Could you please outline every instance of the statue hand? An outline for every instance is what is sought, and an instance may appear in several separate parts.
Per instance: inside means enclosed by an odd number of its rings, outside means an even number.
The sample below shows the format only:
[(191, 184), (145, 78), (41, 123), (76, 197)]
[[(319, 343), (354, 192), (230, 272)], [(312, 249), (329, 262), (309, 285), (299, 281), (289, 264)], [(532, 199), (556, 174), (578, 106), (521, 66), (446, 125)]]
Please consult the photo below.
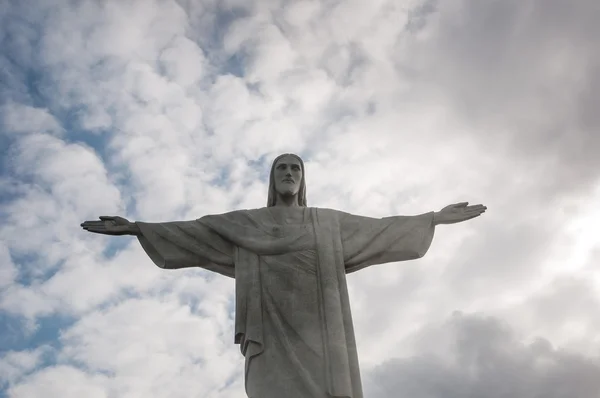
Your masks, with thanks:
[(87, 231), (102, 234), (119, 236), (117, 235), (137, 235), (139, 230), (135, 224), (122, 217), (116, 216), (99, 216), (100, 221), (86, 221), (81, 224), (81, 227)]
[(481, 204), (468, 206), (468, 202), (460, 202), (462, 203), (452, 204), (445, 207), (440, 211), (434, 214), (434, 224), (452, 224), (468, 220), (479, 216), (486, 211), (487, 207)]

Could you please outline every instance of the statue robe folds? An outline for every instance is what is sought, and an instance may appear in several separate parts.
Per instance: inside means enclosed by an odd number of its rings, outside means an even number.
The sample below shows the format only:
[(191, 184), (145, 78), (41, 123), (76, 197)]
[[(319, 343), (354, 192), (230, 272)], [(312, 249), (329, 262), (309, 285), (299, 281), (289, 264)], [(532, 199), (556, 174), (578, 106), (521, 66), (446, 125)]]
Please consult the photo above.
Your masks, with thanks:
[(415, 216), (397, 216), (378, 219), (353, 215), (335, 210), (315, 208), (279, 208), (269, 207), (208, 216), (192, 221), (157, 223), (137, 223), (142, 233), (138, 241), (157, 266), (168, 269), (198, 266), (236, 279), (235, 340), (245, 358), (245, 388), (249, 398), (323, 398), (336, 397), (363, 398), (356, 347), (345, 274), (376, 264), (415, 259), (424, 256), (430, 245), (434, 235), (433, 212)]

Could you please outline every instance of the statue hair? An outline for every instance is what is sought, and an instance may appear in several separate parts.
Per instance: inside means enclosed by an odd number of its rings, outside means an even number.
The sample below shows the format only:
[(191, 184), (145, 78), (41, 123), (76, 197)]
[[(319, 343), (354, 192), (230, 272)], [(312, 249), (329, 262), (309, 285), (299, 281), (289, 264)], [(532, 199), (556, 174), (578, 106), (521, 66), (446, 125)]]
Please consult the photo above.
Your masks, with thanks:
[(276, 157), (272, 164), (270, 172), (267, 205), (267, 207), (271, 207), (275, 206), (276, 201), (277, 197), (277, 193), (275, 187), (275, 182), (274, 175), (275, 167), (279, 159), (285, 156), (291, 156), (295, 158), (299, 161), (301, 167), (302, 173), (302, 178), (300, 184), (299, 191), (297, 196), (298, 200), (298, 205), (302, 207), (307, 207), (305, 173), (305, 169), (303, 161), (298, 155), (290, 153), (285, 153)]

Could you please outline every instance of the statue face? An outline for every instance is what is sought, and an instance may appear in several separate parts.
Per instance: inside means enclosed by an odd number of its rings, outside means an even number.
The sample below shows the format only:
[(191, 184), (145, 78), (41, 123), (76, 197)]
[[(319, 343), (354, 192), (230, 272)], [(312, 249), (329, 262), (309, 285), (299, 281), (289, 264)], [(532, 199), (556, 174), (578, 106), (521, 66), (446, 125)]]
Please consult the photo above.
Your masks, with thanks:
[(275, 165), (274, 172), (274, 177), (275, 189), (278, 194), (282, 196), (290, 196), (297, 195), (299, 191), (302, 179), (302, 168), (298, 159), (293, 156), (288, 155), (279, 159)]

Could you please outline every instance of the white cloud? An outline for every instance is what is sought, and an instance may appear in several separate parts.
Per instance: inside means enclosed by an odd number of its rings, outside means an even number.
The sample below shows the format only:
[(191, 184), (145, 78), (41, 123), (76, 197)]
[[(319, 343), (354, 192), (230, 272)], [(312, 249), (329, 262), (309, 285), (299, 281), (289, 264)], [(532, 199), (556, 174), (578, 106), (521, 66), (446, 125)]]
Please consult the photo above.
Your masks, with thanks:
[(10, 351), (4, 355), (2, 359), (0, 359), (0, 386), (4, 383), (13, 383), (17, 381), (25, 374), (30, 372), (36, 368), (40, 363), (44, 354), (51, 352), (51, 348), (46, 346), (40, 346), (33, 350), (29, 351)]
[(105, 398), (109, 396), (104, 386), (109, 378), (103, 375), (90, 375), (79, 369), (67, 366), (58, 366), (44, 369), (37, 373), (25, 384), (18, 384), (8, 390), (8, 396), (22, 398), (43, 395), (49, 397), (65, 397), (72, 398), (84, 396), (92, 398)]
[(3, 120), (3, 128), (6, 133), (47, 133), (56, 135), (60, 135), (63, 131), (58, 121), (45, 109), (37, 108), (22, 104), (12, 102), (3, 106), (0, 110)]
[(6, 288), (12, 284), (15, 280), (18, 274), (18, 270), (12, 260), (7, 246), (3, 242), (0, 245), (0, 264), (3, 264), (0, 268), (0, 289)]

